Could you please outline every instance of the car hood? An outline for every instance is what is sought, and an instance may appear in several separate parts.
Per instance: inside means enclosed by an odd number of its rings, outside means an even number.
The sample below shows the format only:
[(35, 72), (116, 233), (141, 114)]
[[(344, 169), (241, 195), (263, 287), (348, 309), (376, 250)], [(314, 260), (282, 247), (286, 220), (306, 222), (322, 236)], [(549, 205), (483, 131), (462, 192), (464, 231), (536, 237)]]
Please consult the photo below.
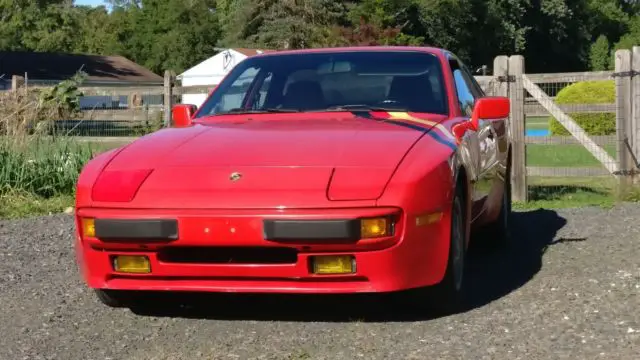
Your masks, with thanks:
[(185, 128), (164, 129), (141, 138), (126, 147), (110, 162), (105, 171), (133, 171), (148, 169), (152, 171), (141, 186), (134, 201), (168, 207), (188, 204), (192, 207), (225, 207), (319, 206), (331, 200), (365, 200), (378, 198), (395, 169), (406, 153), (425, 132), (409, 127), (348, 114), (324, 115), (277, 114), (254, 116), (241, 115), (217, 117), (212, 121)]

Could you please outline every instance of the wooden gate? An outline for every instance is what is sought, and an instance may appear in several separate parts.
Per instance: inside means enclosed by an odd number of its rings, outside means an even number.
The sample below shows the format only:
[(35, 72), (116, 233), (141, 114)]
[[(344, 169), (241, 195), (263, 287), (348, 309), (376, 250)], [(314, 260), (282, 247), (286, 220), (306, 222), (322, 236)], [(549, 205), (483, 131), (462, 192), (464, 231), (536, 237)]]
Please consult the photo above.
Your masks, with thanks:
[[(614, 184), (623, 190), (631, 185), (637, 172), (635, 154), (640, 153), (640, 94), (640, 46), (632, 50), (617, 50), (615, 71), (532, 74), (524, 73), (524, 58), (520, 56), (499, 56), (494, 60), (493, 75), (476, 77), (488, 95), (508, 96), (511, 100), (510, 132), (513, 140), (512, 155), (512, 192), (514, 201), (525, 202), (529, 199), (529, 181), (553, 184), (561, 179), (577, 184), (596, 181), (600, 183)], [(573, 87), (572, 91), (580, 85), (602, 93), (603, 100), (580, 103), (566, 96), (570, 91), (564, 88)], [(548, 125), (554, 123), (547, 134), (533, 134), (536, 124)], [(591, 117), (589, 124), (603, 122), (601, 128), (584, 128), (584, 113)], [(566, 155), (564, 160), (550, 161), (562, 153)]]

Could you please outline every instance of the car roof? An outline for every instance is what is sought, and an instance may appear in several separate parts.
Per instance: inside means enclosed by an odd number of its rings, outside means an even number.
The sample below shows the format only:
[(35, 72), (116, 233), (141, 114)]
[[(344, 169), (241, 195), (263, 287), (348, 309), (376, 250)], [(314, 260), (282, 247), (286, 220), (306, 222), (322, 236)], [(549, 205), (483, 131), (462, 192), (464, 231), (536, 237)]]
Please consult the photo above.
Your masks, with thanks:
[(299, 54), (322, 53), (353, 52), (363, 51), (376, 52), (422, 52), (437, 55), (441, 55), (444, 53), (444, 49), (434, 47), (422, 46), (352, 46), (348, 47), (335, 47), (317, 48), (301, 49), (279, 50), (262, 53), (251, 57), (264, 57), (286, 55)]

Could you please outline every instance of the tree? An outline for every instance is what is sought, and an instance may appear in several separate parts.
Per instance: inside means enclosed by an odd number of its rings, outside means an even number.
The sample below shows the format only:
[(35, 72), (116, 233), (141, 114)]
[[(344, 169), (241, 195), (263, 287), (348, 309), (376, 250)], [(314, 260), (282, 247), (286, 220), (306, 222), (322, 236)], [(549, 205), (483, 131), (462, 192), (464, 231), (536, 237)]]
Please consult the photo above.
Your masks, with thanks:
[(343, 2), (328, 0), (237, 0), (237, 6), (231, 13), (226, 37), (223, 43), (227, 46), (249, 46), (273, 48), (306, 48), (329, 45), (334, 39), (332, 29), (335, 25), (345, 21), (347, 5)]
[(596, 41), (591, 46), (589, 59), (590, 65), (591, 70), (596, 71), (603, 71), (609, 68), (610, 49), (610, 45), (608, 40), (605, 35), (600, 35)]
[(130, 6), (121, 11), (128, 15), (130, 30), (125, 41), (129, 53), (133, 60), (144, 65), (157, 73), (161, 73), (165, 70), (169, 69), (180, 72), (215, 54), (215, 47), (220, 37), (220, 29), (217, 17), (215, 13), (215, 0), (142, 0), (139, 5)]

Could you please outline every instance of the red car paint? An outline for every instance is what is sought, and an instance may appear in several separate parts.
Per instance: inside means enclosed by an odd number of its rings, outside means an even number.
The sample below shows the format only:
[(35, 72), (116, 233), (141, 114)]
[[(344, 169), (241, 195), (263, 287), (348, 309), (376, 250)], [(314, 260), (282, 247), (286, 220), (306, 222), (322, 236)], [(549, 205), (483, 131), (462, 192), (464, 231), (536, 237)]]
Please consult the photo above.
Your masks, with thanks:
[[(503, 185), (501, 175), (507, 156), (509, 142), (503, 120), (486, 122), (479, 130), (461, 110), (449, 61), (457, 61), (453, 55), (441, 49), (415, 47), (357, 47), (268, 53), (251, 58), (338, 52), (389, 51), (423, 52), (435, 55), (442, 66), (448, 114), (408, 112), (371, 111), (364, 115), (348, 111), (285, 113), (234, 114), (207, 116), (197, 113), (190, 126), (162, 129), (121, 148), (99, 155), (86, 165), (78, 179), (75, 248), (82, 275), (89, 287), (97, 289), (237, 292), (321, 293), (386, 292), (434, 285), (442, 280), (447, 266), (452, 202), (457, 177), (464, 172), (468, 229), (495, 220), (500, 209)], [(264, 240), (262, 225), (264, 219), (335, 219), (372, 217), (395, 213), (398, 218), (393, 236), (362, 240), (348, 244), (302, 240), (287, 244)], [(170, 243), (152, 243), (131, 241), (109, 242), (82, 234), (81, 218), (149, 219), (169, 218), (178, 220), (178, 239)], [(229, 247), (287, 248), (297, 251), (297, 261), (290, 263), (183, 263), (162, 260), (161, 252), (176, 247), (222, 248)], [(309, 271), (307, 257), (319, 254), (354, 254), (357, 266), (357, 273), (346, 275), (314, 275)], [(142, 254), (150, 257), (152, 271), (148, 274), (122, 274), (114, 271), (111, 256), (118, 254)], [(419, 225), (416, 217), (440, 212), (440, 221)], [(230, 173), (242, 173), (240, 181), (229, 181)], [(219, 85), (210, 97), (223, 89)]]

